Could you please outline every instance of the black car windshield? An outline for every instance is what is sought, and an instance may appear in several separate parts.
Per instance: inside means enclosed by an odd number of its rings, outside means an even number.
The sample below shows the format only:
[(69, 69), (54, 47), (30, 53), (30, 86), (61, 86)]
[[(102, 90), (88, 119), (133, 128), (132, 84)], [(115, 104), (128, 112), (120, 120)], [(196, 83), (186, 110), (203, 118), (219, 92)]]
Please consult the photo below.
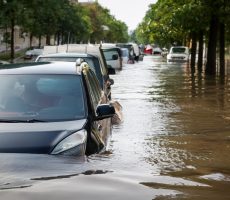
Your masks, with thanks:
[(17, 121), (33, 122), (46, 121), (61, 121), (81, 119), (85, 117), (85, 107), (82, 81), (80, 76), (72, 75), (25, 75), (11, 74), (9, 75), (0, 75), (0, 121), (14, 122)]

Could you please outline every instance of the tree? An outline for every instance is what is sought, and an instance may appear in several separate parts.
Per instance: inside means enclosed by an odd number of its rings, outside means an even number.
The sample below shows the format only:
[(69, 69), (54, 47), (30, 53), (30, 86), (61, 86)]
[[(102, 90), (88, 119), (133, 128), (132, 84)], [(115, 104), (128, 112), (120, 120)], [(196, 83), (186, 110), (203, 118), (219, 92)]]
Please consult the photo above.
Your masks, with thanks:
[(97, 3), (93, 3), (86, 6), (88, 13), (87, 13), (89, 17), (91, 22), (92, 30), (90, 37), (90, 41), (93, 42), (100, 43), (101, 41), (112, 42), (124, 42), (128, 41), (128, 28), (126, 24), (120, 21), (115, 19), (115, 17), (111, 15), (109, 10), (102, 7)]
[(137, 38), (149, 43), (157, 43), (163, 46), (169, 46), (175, 44), (180, 45), (178, 44), (188, 45), (192, 40), (192, 52), (191, 67), (194, 68), (195, 62), (196, 46), (197, 40), (199, 43), (198, 68), (201, 72), (203, 61), (203, 52), (204, 36), (208, 44), (208, 53), (206, 67), (206, 74), (216, 74), (216, 58), (218, 43), (218, 35), (219, 33), (220, 71), (224, 71), (224, 63), (225, 58), (224, 55), (225, 41), (230, 39), (225, 39), (226, 32), (229, 32), (229, 23), (230, 19), (229, 15), (230, 11), (230, 1), (224, 0), (214, 1), (216, 0), (158, 0), (156, 4), (151, 5), (142, 22), (138, 27), (136, 31), (137, 34)]
[(15, 25), (17, 25), (21, 24), (22, 20), (21, 14), (23, 11), (23, 3), (21, 3), (16, 0), (0, 0), (0, 6), (1, 10), (0, 15), (2, 25), (6, 27), (6, 30), (9, 26), (10, 30), (10, 45), (11, 51), (10, 56), (12, 62), (15, 56), (14, 45), (14, 31)]

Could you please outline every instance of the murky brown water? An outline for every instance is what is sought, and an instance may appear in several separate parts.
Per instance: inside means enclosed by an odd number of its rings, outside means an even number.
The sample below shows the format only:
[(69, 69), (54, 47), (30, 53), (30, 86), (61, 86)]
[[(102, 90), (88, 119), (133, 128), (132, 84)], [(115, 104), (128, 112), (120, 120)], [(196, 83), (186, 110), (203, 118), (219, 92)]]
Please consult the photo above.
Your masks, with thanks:
[(85, 200), (94, 199), (103, 200), (108, 199), (120, 200), (184, 199), (194, 199), (198, 200), (209, 199), (215, 200), (230, 199), (230, 93), (230, 76), (222, 80), (205, 77), (201, 75), (191, 75), (189, 68), (185, 65), (166, 64), (160, 57), (146, 56), (143, 62), (125, 66), (118, 74), (113, 76), (115, 83), (113, 90), (113, 98), (122, 104), (124, 120), (122, 124), (114, 126), (112, 140), (106, 153), (85, 159), (66, 158), (41, 155), (2, 154), (0, 158), (0, 198), (7, 199), (68, 199), (76, 199)]

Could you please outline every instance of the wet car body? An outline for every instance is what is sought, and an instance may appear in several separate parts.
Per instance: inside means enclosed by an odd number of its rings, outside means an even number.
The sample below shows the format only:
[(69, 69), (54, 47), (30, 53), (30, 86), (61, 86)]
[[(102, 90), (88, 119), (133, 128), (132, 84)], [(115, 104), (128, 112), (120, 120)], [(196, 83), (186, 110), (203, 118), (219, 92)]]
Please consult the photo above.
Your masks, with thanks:
[[(30, 153), (77, 156), (82, 155), (88, 155), (100, 152), (104, 150), (111, 134), (111, 118), (115, 112), (113, 106), (109, 105), (93, 70), (84, 62), (75, 67), (75, 63), (28, 63), (8, 65), (0, 70), (1, 83), (0, 92), (0, 153)], [(29, 98), (24, 95), (24, 99), (28, 98), (25, 104), (19, 98), (31, 85), (35, 85), (39, 93), (39, 96), (35, 95), (34, 90), (30, 93), (30, 104), (28, 103)]]

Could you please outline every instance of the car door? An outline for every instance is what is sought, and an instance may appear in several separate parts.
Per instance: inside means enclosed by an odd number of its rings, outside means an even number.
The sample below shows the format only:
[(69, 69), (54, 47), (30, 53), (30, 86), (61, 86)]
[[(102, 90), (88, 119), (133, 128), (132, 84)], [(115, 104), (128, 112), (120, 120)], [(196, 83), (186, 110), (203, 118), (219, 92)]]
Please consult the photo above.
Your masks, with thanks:
[[(107, 97), (101, 89), (97, 78), (95, 74), (92, 70), (88, 70), (87, 73), (84, 73), (86, 85), (87, 85), (89, 100), (90, 108), (92, 116), (96, 116), (97, 115), (96, 110), (98, 105), (108, 103), (108, 99)], [(108, 118), (107, 119), (99, 120), (92, 120), (92, 128), (91, 126), (92, 135), (97, 141), (99, 145), (99, 150), (101, 150), (106, 147), (108, 141), (111, 134), (111, 120), (112, 119)]]

